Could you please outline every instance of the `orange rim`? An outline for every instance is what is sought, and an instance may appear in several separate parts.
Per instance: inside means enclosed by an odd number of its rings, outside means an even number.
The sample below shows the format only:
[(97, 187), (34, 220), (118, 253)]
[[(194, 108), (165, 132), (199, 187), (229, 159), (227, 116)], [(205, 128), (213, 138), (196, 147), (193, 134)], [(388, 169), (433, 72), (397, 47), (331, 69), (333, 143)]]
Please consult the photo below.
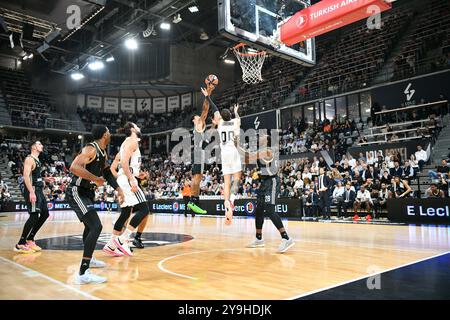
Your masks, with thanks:
[(241, 42), (241, 43), (232, 48), (236, 51), (234, 52), (240, 56), (246, 57), (251, 56), (265, 55), (267, 53), (264, 51), (259, 51), (255, 53), (244, 53), (237, 51), (239, 48), (247, 46), (247, 44)]

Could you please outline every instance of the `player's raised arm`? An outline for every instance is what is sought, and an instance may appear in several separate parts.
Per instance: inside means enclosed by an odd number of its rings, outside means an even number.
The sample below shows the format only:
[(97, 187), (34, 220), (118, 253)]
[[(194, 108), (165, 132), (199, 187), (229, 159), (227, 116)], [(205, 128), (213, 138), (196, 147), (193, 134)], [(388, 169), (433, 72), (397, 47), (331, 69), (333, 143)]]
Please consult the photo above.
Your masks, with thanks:
[(122, 169), (124, 173), (127, 177), (131, 187), (132, 192), (137, 192), (138, 188), (138, 184), (137, 180), (131, 171), (129, 165), (132, 154), (135, 152), (138, 147), (138, 142), (132, 139), (128, 139), (130, 140), (124, 142), (123, 150), (121, 154), (120, 164)]
[(31, 203), (35, 203), (36, 201), (36, 197), (35, 193), (30, 176), (31, 176), (31, 172), (34, 168), (32, 167), (36, 165), (34, 161), (31, 157), (27, 157), (24, 164), (23, 175), (23, 177), (24, 183), (29, 192), (30, 198), (31, 199), (29, 199)]
[[(209, 109), (210, 105), (208, 100), (205, 96), (205, 100), (203, 104), (202, 112), (200, 117), (201, 117), (202, 122), (205, 122), (209, 112)], [(212, 92), (215, 88), (214, 86), (208, 86), (207, 90), (208, 96), (210, 96)]]
[(221, 116), (219, 111), (217, 107), (210, 97), (210, 93), (205, 88), (201, 88), (201, 90), (203, 94), (206, 98), (212, 111), (214, 116), (213, 120), (216, 124), (217, 123), (221, 120)]
[(92, 146), (89, 145), (84, 147), (79, 155), (77, 155), (71, 165), (70, 170), (73, 174), (86, 180), (93, 181), (98, 187), (104, 184), (105, 180), (103, 177), (99, 177), (94, 175), (84, 168), (87, 164), (94, 160), (96, 156), (96, 149)]

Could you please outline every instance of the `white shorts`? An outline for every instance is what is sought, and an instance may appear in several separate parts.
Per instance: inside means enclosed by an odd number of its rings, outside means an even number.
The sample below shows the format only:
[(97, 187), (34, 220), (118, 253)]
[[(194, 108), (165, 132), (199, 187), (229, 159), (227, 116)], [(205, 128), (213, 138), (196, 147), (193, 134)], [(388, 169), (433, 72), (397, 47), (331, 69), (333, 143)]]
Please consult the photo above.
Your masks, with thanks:
[(236, 148), (224, 148), (221, 150), (222, 170), (222, 171), (224, 175), (237, 173), (242, 171), (242, 166), (241, 159), (239, 153)]
[(124, 201), (121, 205), (122, 209), (124, 207), (134, 206), (140, 203), (146, 202), (147, 201), (144, 193), (138, 186), (138, 191), (135, 193), (131, 191), (131, 187), (128, 181), (128, 179), (126, 175), (119, 175), (117, 179), (118, 184), (122, 190), (124, 195)]

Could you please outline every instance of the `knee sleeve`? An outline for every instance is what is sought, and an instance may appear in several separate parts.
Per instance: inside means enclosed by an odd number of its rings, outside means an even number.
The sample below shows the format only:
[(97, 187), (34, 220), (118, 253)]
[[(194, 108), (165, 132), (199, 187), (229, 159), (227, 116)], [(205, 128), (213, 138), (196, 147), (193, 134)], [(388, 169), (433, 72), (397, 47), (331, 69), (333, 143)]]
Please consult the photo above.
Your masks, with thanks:
[(266, 211), (268, 216), (277, 229), (283, 228), (284, 227), (281, 219), (279, 215), (275, 211), (275, 205), (267, 205), (267, 207)]
[(257, 205), (255, 212), (255, 221), (256, 229), (262, 229), (262, 227), (264, 223), (264, 216), (265, 206), (264, 199), (261, 200), (259, 199), (258, 198)]
[(89, 232), (100, 234), (102, 230), (102, 225), (97, 213), (95, 210), (89, 210), (85, 215), (83, 221), (88, 228), (89, 228)]
[(144, 203), (139, 203), (139, 204), (133, 207), (135, 214), (132, 219), (131, 218), (130, 224), (133, 228), (137, 228), (142, 221), (149, 213), (150, 211), (147, 202), (142, 202)]
[(43, 221), (47, 220), (49, 216), (49, 212), (47, 207), (45, 206), (46, 207), (42, 208), (40, 214), (39, 212), (39, 216), (40, 220), (44, 220)]
[(121, 212), (119, 217), (115, 223), (114, 226), (114, 230), (119, 232), (122, 231), (123, 228), (131, 213), (132, 207), (125, 207), (121, 209)]

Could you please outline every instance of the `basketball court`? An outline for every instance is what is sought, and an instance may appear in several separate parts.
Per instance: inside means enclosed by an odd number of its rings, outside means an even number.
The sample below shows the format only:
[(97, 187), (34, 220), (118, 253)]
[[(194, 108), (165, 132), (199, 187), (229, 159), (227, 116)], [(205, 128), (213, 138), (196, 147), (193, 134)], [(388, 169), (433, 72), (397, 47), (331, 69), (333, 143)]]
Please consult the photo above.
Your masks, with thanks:
[[(83, 230), (74, 213), (69, 211), (53, 212), (49, 222), (44, 226), (37, 244), (43, 248), (42, 252), (26, 255), (16, 254), (11, 250), (20, 234), (26, 213), (2, 214), (0, 221), (1, 246), (0, 299), (7, 299), (200, 299), (251, 300), (308, 298), (308, 296), (332, 288), (338, 288), (355, 281), (448, 254), (450, 245), (450, 231), (448, 227), (401, 225), (372, 225), (285, 221), (289, 234), (296, 240), (296, 245), (284, 254), (275, 253), (280, 240), (277, 230), (267, 222), (265, 231), (266, 247), (253, 249), (244, 247), (252, 240), (254, 229), (254, 218), (236, 218), (231, 228), (224, 226), (222, 217), (185, 217), (181, 215), (152, 215), (143, 237), (146, 248), (141, 250), (135, 249), (133, 257), (110, 257), (97, 249), (95, 257), (106, 262), (108, 267), (93, 271), (108, 278), (108, 283), (86, 286), (75, 285), (73, 280), (78, 268), (81, 251), (81, 235)], [(101, 213), (104, 234), (111, 232), (113, 219), (117, 214)], [(381, 274), (381, 290), (393, 283)], [(109, 237), (101, 236), (98, 245), (100, 249)], [(427, 278), (433, 277), (433, 270), (427, 270)], [(367, 294), (378, 291), (366, 288)]]
[[(410, 75), (420, 69), (414, 65), (399, 79), (393, 52), (403, 59), (398, 39), (410, 44), (408, 27), (415, 24), (405, 0), (398, 9), (394, 0), (218, 0), (209, 0), (147, 1), (80, 0), (82, 17), (76, 29), (51, 20), (65, 12), (67, 0), (34, 15), (36, 3), (28, 2), (29, 13), (13, 6), (0, 7), (1, 38), (14, 52), (14, 66), (1, 66), (0, 115), (0, 134), (5, 136), (5, 150), (19, 148), (43, 134), (56, 149), (46, 156), (58, 167), (48, 176), (34, 178), (32, 187), (44, 188), (42, 180), (63, 181), (57, 196), (47, 203), (51, 215), (33, 239), (35, 227), (30, 226), (31, 238), (22, 234), (29, 215), (17, 181), (23, 172), (13, 172), (9, 150), (0, 166), (13, 192), (6, 211), (0, 213), (0, 300), (185, 300), (450, 299), (450, 215), (447, 192), (433, 189), (442, 173), (433, 171), (448, 147), (448, 138), (432, 153), (439, 133), (449, 129), (450, 117), (442, 115), (438, 133), (418, 130), (438, 129), (435, 117), (407, 122), (408, 130), (401, 123), (388, 142), (390, 120), (378, 126), (374, 118), (370, 129), (369, 118), (400, 113), (431, 108), (450, 109), (443, 92), (424, 93), (431, 85)], [(201, 170), (195, 174), (190, 155), (182, 158), (173, 151), (180, 135), (172, 141), (174, 131), (200, 133), (202, 153), (205, 130), (211, 126), (208, 114), (214, 105), (218, 123), (228, 125), (239, 117), (237, 130), (247, 130), (241, 141), (246, 153), (257, 151), (258, 172), (238, 200), (242, 209), (236, 213), (230, 226), (225, 225), (225, 211), (233, 216), (234, 205), (220, 186), (224, 173), (213, 184), (214, 170), (203, 194), (190, 194), (194, 175), (206, 176), (204, 166), (217, 166), (216, 158), (202, 154)], [(395, 172), (382, 184), (392, 184), (392, 190), (384, 188), (384, 198), (377, 199), (384, 221), (371, 216), (371, 194), (355, 199), (363, 183), (351, 174), (325, 179), (349, 163), (336, 145), (358, 149), (358, 155), (384, 154), (378, 168), (398, 150), (407, 161), (421, 143), (428, 159), (417, 161), (416, 176)], [(116, 242), (123, 234), (133, 241), (125, 223), (111, 235), (119, 214), (123, 187), (113, 187), (118, 177), (105, 164), (119, 154), (117, 167), (132, 198), (139, 189), (139, 202), (126, 207), (141, 219), (132, 232), (151, 213), (141, 238), (145, 248), (133, 248), (132, 258)], [(80, 205), (83, 219), (98, 214), (103, 227), (93, 257), (106, 263), (106, 267), (95, 269), (83, 241), (84, 226), (75, 213)], [(72, 163), (93, 133), (96, 124), (103, 144), (91, 143), (93, 157), (78, 165), (82, 174), (87, 170), (96, 181), (75, 174), (67, 159)], [(137, 139), (132, 171), (121, 163), (123, 135)], [(255, 239), (255, 217), (265, 216), (263, 235), (265, 247), (249, 249), (248, 244)], [(185, 216), (181, 213), (182, 198), (209, 209), (207, 215)], [(276, 133), (276, 147), (264, 145), (265, 156), (260, 158), (259, 140), (263, 135), (260, 129)], [(31, 87), (48, 80), (30, 64), (39, 57), (37, 66), (49, 74), (51, 95)], [(34, 123), (27, 123), (27, 106), (39, 99), (48, 99), (38, 105), (46, 107), (43, 119), (33, 118), (41, 109), (30, 108)], [(348, 182), (356, 195), (351, 201), (348, 190), (333, 198), (330, 189), (339, 183), (343, 190)], [(280, 146), (294, 145), (294, 131), (304, 151), (280, 153)], [(293, 193), (278, 197), (280, 172)], [(337, 202), (352, 213), (345, 220), (334, 217)], [(292, 160), (309, 176), (307, 186), (298, 166), (288, 173), (281, 172)], [(281, 161), (284, 168), (263, 177), (261, 170)], [(278, 253), (281, 236), (296, 243), (283, 253)], [(335, 33), (319, 43), (321, 36), (359, 21), (358, 27)], [(358, 164), (349, 169), (377, 177), (375, 171)], [(306, 218), (306, 205), (321, 211), (322, 218), (313, 221), (318, 212)], [(255, 204), (265, 196), (270, 206), (258, 213)], [(122, 257), (112, 257), (101, 250), (113, 242), (112, 253), (121, 252)], [(397, 86), (384, 98), (381, 90), (392, 82)], [(100, 224), (86, 224), (87, 234), (94, 234)], [(442, 85), (446, 71), (440, 70), (434, 81)], [(441, 56), (439, 61), (426, 62), (434, 67), (449, 62)], [(347, 52), (353, 37), (362, 45)], [(385, 42), (362, 49), (366, 42), (378, 42), (377, 35)], [(227, 143), (237, 150), (234, 130)], [(40, 150), (32, 161), (41, 171)], [(414, 190), (401, 179), (418, 180)], [(180, 190), (190, 178), (189, 196)], [(30, 91), (30, 102), (15, 102)], [(385, 70), (393, 77), (379, 84)], [(392, 25), (379, 24), (384, 13)], [(31, 76), (19, 69), (28, 63)], [(241, 122), (236, 103), (244, 109)], [(432, 199), (422, 199), (430, 187)], [(416, 55), (402, 65), (415, 64)], [(218, 115), (227, 108), (228, 120)], [(34, 252), (30, 245), (38, 245), (43, 251)], [(303, 180), (294, 193), (295, 179)], [(386, 108), (383, 98), (395, 101)], [(314, 199), (309, 192), (320, 197), (320, 206)], [(108, 279), (101, 285), (95, 275)], [(173, 180), (162, 184), (164, 174)], [(271, 179), (271, 188), (260, 187)], [(283, 227), (274, 227), (281, 216)], [(95, 188), (101, 194), (91, 200)], [(310, 163), (317, 166), (312, 176)], [(67, 186), (76, 189), (69, 196)], [(299, 127), (293, 130), (294, 117)], [(445, 33), (446, 48), (450, 38)], [(340, 51), (341, 57), (329, 53)]]

